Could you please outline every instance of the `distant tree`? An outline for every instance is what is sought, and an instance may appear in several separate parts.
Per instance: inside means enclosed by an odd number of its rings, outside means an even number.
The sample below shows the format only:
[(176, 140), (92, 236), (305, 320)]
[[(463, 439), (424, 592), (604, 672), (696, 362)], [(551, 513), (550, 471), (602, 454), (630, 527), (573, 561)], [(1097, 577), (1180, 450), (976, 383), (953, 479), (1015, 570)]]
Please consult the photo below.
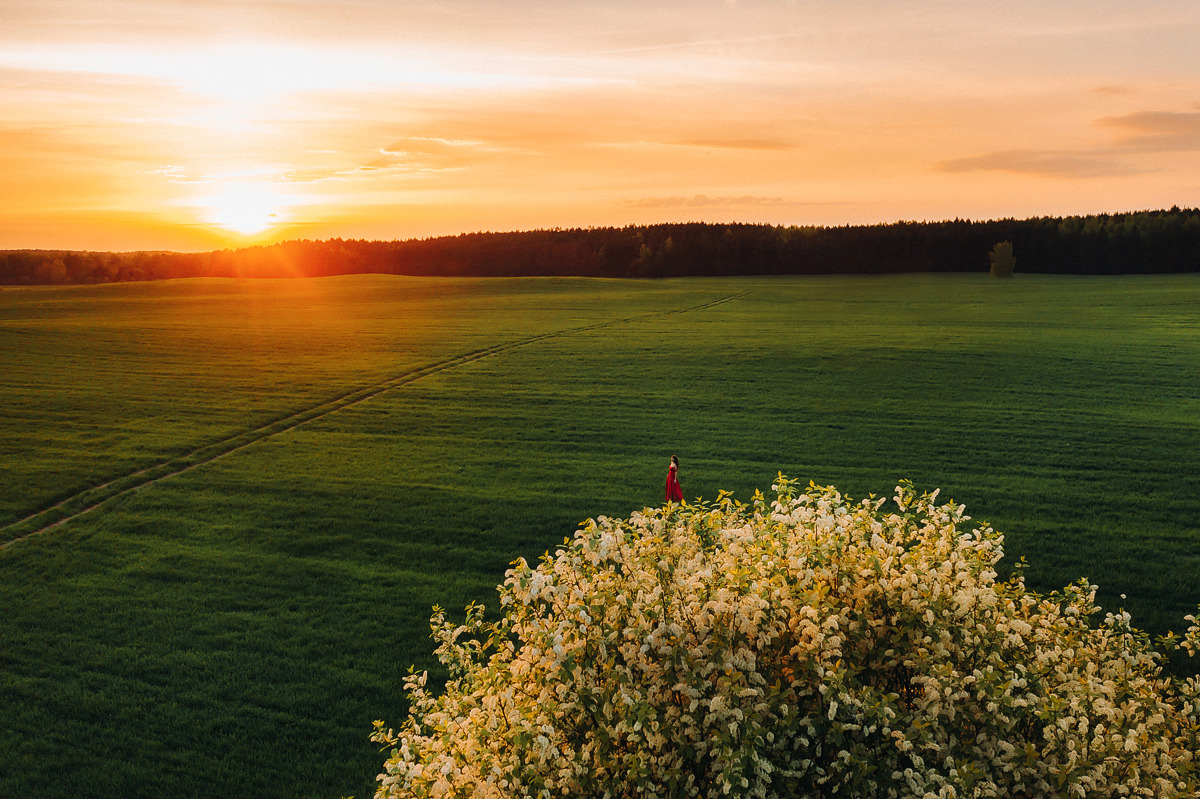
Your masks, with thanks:
[(995, 244), (989, 254), (990, 264), (990, 273), (993, 277), (1004, 278), (1012, 278), (1015, 265), (1015, 259), (1013, 255), (1013, 246), (1011, 241), (1005, 241)]
[(652, 277), (654, 265), (654, 250), (648, 243), (642, 243), (640, 247), (638, 257), (634, 267), (634, 275), (637, 277)]
[(49, 284), (63, 284), (68, 282), (68, 271), (66, 266), (62, 257), (56, 257), (51, 260), (48, 259), (43, 261), (38, 265), (36, 274), (38, 283)]

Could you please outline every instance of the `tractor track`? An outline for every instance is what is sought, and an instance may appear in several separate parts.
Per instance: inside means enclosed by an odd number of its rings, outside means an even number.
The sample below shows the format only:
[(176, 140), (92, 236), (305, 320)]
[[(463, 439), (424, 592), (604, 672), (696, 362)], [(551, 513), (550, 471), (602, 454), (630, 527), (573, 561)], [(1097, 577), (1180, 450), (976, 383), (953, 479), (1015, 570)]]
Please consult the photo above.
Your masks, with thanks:
[(535, 335), (445, 358), (341, 395), (199, 448), (185, 454), (150, 465), (100, 484), (82, 490), (32, 514), (0, 527), (0, 551), (29, 538), (55, 529), (74, 519), (96, 510), (114, 500), (141, 490), (163, 480), (180, 475), (256, 444), (426, 377), (437, 374), (486, 358), (543, 341), (655, 318), (706, 310), (741, 298), (752, 292), (745, 291), (698, 305), (602, 322)]

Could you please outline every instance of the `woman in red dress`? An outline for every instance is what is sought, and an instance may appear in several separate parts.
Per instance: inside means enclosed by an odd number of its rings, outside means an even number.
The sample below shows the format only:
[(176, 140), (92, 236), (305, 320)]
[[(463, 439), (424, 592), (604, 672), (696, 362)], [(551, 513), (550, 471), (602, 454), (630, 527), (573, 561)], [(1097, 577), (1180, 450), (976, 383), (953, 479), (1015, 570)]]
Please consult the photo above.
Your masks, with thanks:
[(678, 459), (674, 454), (671, 458), (671, 462), (668, 473), (666, 483), (665, 497), (667, 502), (682, 502), (683, 498), (682, 489), (678, 479)]

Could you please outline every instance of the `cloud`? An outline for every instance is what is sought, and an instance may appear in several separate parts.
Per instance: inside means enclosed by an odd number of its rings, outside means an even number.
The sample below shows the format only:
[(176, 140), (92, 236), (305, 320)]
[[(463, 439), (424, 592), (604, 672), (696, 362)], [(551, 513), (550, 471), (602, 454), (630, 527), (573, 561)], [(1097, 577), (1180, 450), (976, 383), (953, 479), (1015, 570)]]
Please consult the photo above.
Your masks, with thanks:
[(674, 145), (704, 148), (755, 150), (760, 151), (780, 151), (794, 149), (798, 146), (793, 143), (781, 139), (758, 138), (737, 138), (735, 139), (707, 139), (672, 142)]
[(1182, 112), (1160, 111), (1143, 111), (1121, 116), (1106, 117), (1096, 121), (1098, 125), (1114, 129), (1125, 134), (1118, 145), (1124, 150), (1142, 152), (1183, 152), (1200, 150), (1200, 111)]
[(957, 173), (988, 171), (998, 171), (1049, 177), (1077, 179), (1122, 176), (1132, 174), (1138, 171), (1130, 165), (1104, 152), (1014, 149), (991, 152), (965, 158), (945, 160), (937, 164), (937, 169), (944, 172)]
[(690, 198), (684, 197), (660, 197), (625, 201), (624, 206), (632, 208), (698, 208), (721, 207), (786, 207), (798, 204), (786, 201), (782, 198), (746, 195), (742, 196), (724, 196), (710, 197), (700, 193)]
[(199, 176), (191, 175), (187, 168), (179, 165), (168, 164), (157, 168), (148, 170), (143, 170), (141, 174), (164, 176), (170, 183), (206, 183), (211, 182), (211, 178), (207, 176)]
[(729, 45), (758, 44), (796, 39), (799, 35), (794, 32), (738, 37), (722, 37), (665, 42), (585, 53), (586, 56), (604, 56), (643, 53), (658, 53), (668, 51), (720, 47)]
[(395, 141), (386, 147), (380, 148), (378, 156), (342, 174), (384, 171), (413, 174), (425, 174), (463, 169), (482, 157), (503, 150), (481, 141), (432, 137), (407, 137)]
[(384, 155), (401, 157), (418, 156), (439, 156), (458, 155), (468, 151), (477, 151), (481, 148), (486, 148), (485, 143), (477, 140), (461, 139), (451, 139), (439, 137), (406, 137), (381, 150)]
[[(976, 156), (942, 161), (936, 165), (939, 171), (957, 173), (984, 171), (999, 171), (1048, 177), (1079, 179), (1123, 176), (1151, 171), (1134, 165), (1128, 159), (1145, 154), (1200, 151), (1200, 103), (1195, 103), (1196, 111), (1142, 111), (1124, 115), (1099, 118), (1094, 124), (1117, 132), (1118, 138), (1112, 146), (1093, 150), (1052, 150), (1014, 149), (984, 153)], [(1118, 93), (1124, 91), (1123, 87), (1101, 87), (1093, 91)]]
[(308, 169), (295, 169), (284, 172), (279, 177), (280, 181), (297, 184), (317, 184), (327, 182), (338, 182), (347, 180), (346, 176), (349, 172), (338, 172), (327, 169), (315, 168)]
[(1091, 89), (1091, 93), (1103, 96), (1115, 96), (1133, 94), (1133, 89), (1126, 85), (1115, 84), (1117, 85), (1102, 85)]

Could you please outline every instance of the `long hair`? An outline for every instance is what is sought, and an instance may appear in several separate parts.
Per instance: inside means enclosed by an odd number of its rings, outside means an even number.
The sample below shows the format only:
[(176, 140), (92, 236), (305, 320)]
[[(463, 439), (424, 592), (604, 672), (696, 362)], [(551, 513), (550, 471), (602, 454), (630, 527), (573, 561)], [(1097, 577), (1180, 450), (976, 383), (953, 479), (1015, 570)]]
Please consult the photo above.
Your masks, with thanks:
[(671, 461), (672, 465), (676, 467), (678, 470), (679, 464), (677, 456), (673, 455), (671, 457)]

